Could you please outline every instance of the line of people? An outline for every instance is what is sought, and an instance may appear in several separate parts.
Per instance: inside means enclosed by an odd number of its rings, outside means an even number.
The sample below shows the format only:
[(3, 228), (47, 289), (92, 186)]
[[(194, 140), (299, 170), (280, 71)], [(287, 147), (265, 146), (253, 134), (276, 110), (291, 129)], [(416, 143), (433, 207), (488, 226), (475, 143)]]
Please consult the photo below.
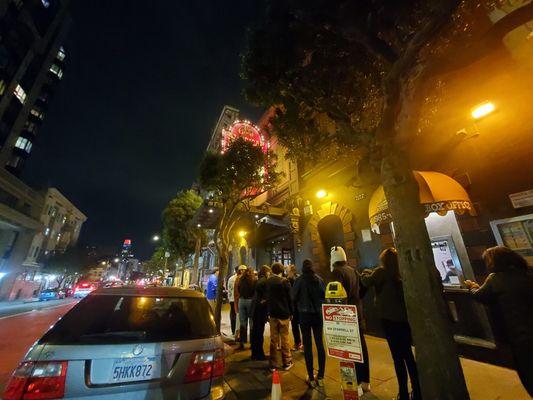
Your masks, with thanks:
[[(325, 283), (316, 273), (311, 260), (304, 260), (299, 277), (294, 266), (285, 267), (280, 263), (260, 267), (257, 278), (253, 269), (240, 265), (228, 282), (232, 329), (243, 349), (247, 339), (247, 331), (250, 324), (252, 360), (268, 360), (271, 371), (281, 368), (288, 371), (293, 365), (289, 336), (291, 325), (295, 346), (292, 350), (303, 350), (308, 377), (307, 382), (311, 387), (323, 385), (326, 360), (323, 338), (322, 304), (325, 300)], [(342, 284), (348, 296), (347, 303), (357, 306), (360, 330), (364, 327), (362, 299), (368, 289), (374, 288), (374, 301), (391, 354), (399, 387), (398, 400), (418, 400), (422, 398), (415, 358), (412, 348), (413, 342), (408, 321), (396, 248), (388, 248), (381, 252), (379, 267), (358, 272), (356, 268), (348, 265), (346, 254), (341, 246), (333, 246), (330, 254), (332, 280)], [(531, 394), (533, 377), (533, 323), (531, 309), (533, 305), (533, 277), (524, 258), (507, 248), (499, 246), (487, 250), (483, 256), (491, 274), (482, 286), (470, 281), (465, 282), (475, 299), (488, 305), (495, 314), (495, 321), (510, 342), (518, 374), (527, 391)], [(364, 335), (360, 332), (364, 363), (355, 363), (358, 381), (363, 392), (370, 392), (370, 379), (369, 356)], [(264, 329), (268, 321), (270, 328), (270, 353), (268, 357), (263, 352)], [(316, 375), (313, 360), (313, 338), (317, 349), (318, 367)], [(279, 361), (279, 352), (281, 352), (281, 365)]]

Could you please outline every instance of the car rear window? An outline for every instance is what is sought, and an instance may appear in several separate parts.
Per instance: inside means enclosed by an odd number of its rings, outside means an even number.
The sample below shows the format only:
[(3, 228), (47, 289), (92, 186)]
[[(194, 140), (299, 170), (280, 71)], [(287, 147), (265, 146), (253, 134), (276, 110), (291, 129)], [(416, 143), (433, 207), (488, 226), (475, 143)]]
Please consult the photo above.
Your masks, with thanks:
[(170, 297), (153, 297), (106, 295), (92, 295), (84, 299), (53, 326), (42, 338), (38, 343), (61, 344), (72, 344), (83, 343), (92, 344), (115, 343), (155, 342), (197, 339), (211, 337), (217, 333), (211, 308), (204, 298)]

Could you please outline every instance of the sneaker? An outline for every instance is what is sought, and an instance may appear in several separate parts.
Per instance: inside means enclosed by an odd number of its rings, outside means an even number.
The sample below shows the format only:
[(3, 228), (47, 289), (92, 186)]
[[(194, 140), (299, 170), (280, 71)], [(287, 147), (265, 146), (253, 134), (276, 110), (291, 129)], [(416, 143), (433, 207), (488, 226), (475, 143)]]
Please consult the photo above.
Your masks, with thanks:
[(317, 386), (320, 387), (324, 387), (324, 378), (322, 377), (318, 377), (316, 380)]
[(317, 383), (313, 377), (313, 379), (311, 378), (307, 378), (306, 383), (310, 388), (315, 388), (317, 385)]
[(287, 371), (291, 369), (294, 365), (294, 364), (291, 360), (289, 363), (283, 366), (283, 370)]

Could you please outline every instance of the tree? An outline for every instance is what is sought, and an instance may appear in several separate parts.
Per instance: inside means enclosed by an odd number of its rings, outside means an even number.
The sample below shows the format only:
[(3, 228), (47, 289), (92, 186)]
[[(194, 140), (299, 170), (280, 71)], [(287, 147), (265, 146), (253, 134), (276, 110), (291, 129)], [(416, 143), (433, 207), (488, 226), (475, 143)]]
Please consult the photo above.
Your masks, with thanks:
[(502, 39), (507, 32), (533, 19), (533, 3), (526, 4), (491, 25), (486, 16), (497, 1), (421, 0), (392, 1), (382, 0), (338, 1), (312, 0), (272, 0), (263, 22), (250, 32), (248, 49), (243, 58), (242, 75), (247, 82), (246, 95), (252, 102), (264, 106), (278, 105), (278, 114), (272, 124), (281, 143), (289, 148), (290, 155), (302, 159), (321, 160), (339, 154), (339, 150), (360, 162), (368, 161), (379, 166), (380, 177), (395, 225), (395, 238), (399, 256), (409, 319), (413, 332), (424, 398), (467, 399), (468, 394), (437, 280), (426, 266), (433, 265), (433, 257), (421, 207), (418, 201), (418, 189), (405, 153), (421, 128), (422, 110), (435, 96), (433, 89), (445, 75), (480, 59), (501, 45)]
[(194, 254), (193, 269), (193, 277), (197, 277), (198, 265), (202, 242), (205, 242), (205, 235), (204, 231), (193, 224), (192, 220), (195, 214), (202, 203), (202, 199), (193, 190), (179, 191), (177, 196), (171, 200), (162, 213), (163, 227), (163, 241), (168, 250), (183, 262), (192, 254)]
[[(214, 201), (220, 206), (220, 216), (214, 231), (214, 237), (219, 259), (219, 271), (217, 297), (215, 316), (217, 326), (220, 330), (220, 324), (223, 288), (228, 270), (230, 236), (235, 225), (243, 214), (249, 207), (250, 201), (277, 183), (278, 175), (275, 171), (275, 157), (269, 152), (264, 152), (262, 148), (254, 143), (240, 137), (231, 141), (224, 153), (207, 153), (201, 163), (199, 180), (203, 189), (212, 193)], [(264, 172), (268, 170), (268, 176)]]
[(45, 262), (43, 268), (43, 272), (56, 275), (56, 280), (59, 287), (61, 286), (66, 278), (77, 273), (81, 273), (86, 268), (91, 265), (91, 260), (84, 250), (81, 246), (75, 246), (70, 248), (69, 248), (63, 253), (56, 253)]

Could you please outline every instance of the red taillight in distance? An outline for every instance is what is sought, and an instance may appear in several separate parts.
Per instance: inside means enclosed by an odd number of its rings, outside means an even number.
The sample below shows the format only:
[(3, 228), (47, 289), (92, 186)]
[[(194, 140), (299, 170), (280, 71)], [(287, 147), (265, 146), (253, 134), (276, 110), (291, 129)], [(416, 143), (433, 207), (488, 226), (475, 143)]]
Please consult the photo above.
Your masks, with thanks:
[(14, 400), (25, 399), (30, 400), (53, 399), (64, 398), (66, 376), (68, 361), (30, 362), (22, 362), (14, 372), (6, 387), (2, 398), (5, 400)]
[(212, 351), (206, 352), (194, 352), (191, 356), (190, 363), (184, 378), (184, 383), (189, 383), (209, 380), (213, 378), (222, 377), (224, 373), (225, 364), (224, 353), (223, 349), (218, 349), (213, 352)]

